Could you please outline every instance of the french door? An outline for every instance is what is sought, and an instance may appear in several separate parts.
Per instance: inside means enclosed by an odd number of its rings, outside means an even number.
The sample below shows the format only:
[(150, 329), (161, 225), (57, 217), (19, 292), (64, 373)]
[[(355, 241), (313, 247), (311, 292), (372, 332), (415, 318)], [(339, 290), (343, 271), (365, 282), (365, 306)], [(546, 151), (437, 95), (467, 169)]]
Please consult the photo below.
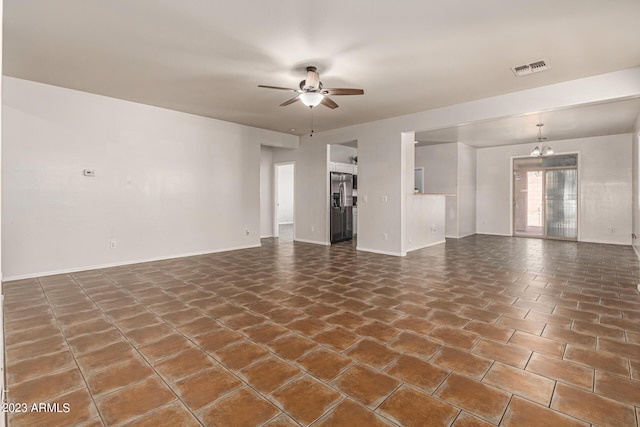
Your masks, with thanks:
[(578, 187), (577, 154), (569, 155), (514, 159), (513, 204), (513, 234), (517, 236), (573, 240), (577, 240), (578, 208)]

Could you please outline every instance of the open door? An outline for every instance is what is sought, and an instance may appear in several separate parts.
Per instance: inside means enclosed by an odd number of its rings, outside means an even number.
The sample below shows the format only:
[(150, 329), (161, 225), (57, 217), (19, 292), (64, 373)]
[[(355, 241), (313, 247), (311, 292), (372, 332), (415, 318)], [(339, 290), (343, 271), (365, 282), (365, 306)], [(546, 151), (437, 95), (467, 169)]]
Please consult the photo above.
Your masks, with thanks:
[(294, 163), (277, 163), (275, 166), (274, 182), (275, 186), (275, 195), (274, 232), (274, 236), (284, 240), (294, 240), (295, 217), (294, 212), (294, 187), (295, 167)]

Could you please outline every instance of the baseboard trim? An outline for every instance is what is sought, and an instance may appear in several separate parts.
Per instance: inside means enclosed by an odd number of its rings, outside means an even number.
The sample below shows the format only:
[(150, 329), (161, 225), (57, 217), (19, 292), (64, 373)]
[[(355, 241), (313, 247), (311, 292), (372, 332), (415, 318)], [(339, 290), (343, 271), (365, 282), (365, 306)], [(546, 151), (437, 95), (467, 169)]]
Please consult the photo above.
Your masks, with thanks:
[(443, 240), (426, 244), (418, 247), (407, 250), (407, 252), (410, 252), (426, 248), (446, 243), (446, 239), (444, 240)]
[(357, 250), (365, 252), (369, 252), (379, 254), (386, 255), (395, 256), (399, 257), (406, 256), (406, 253), (396, 252), (386, 251), (368, 248), (357, 246), (356, 249)]
[(306, 239), (294, 238), (294, 242), (298, 242), (305, 243), (321, 245), (325, 246), (329, 246), (330, 244), (330, 243), (313, 240)]
[(588, 240), (580, 239), (582, 240), (578, 240), (578, 242), (585, 243), (590, 243), (603, 244), (614, 245), (627, 246), (631, 245), (631, 243), (627, 243), (615, 242), (600, 240)]
[[(626, 246), (630, 246), (628, 245), (634, 246), (629, 242), (625, 243), (621, 242), (616, 242), (600, 240), (595, 240), (579, 238), (578, 240), (574, 240), (572, 241), (583, 243), (589, 243), (604, 244)], [(476, 235), (498, 236), (509, 237), (536, 238), (538, 237), (520, 236), (515, 236), (506, 234), (488, 233), (480, 233), (476, 233)], [(571, 241), (573, 240), (550, 239), (546, 239), (550, 241), (554, 240), (561, 241)]]
[(260, 239), (269, 238), (271, 238), (276, 237), (272, 234), (270, 235), (266, 235), (260, 236)]
[(100, 264), (88, 266), (77, 267), (41, 272), (10, 276), (3, 279), (3, 283), (11, 281), (56, 275), (61, 274), (66, 274), (99, 269), (103, 269), (150, 262), (167, 260), (179, 258), (203, 255), (224, 252), (261, 247), (261, 244), (253, 244), (244, 246), (192, 252), (187, 253), (163, 256), (111, 263)]
[(639, 249), (634, 245), (633, 244), (631, 245), (634, 250), (634, 251), (639, 259), (640, 259), (640, 249)]
[(469, 233), (456, 237), (459, 238), (464, 238), (469, 237), (477, 234), (474, 231), (473, 233)]
[(476, 233), (467, 233), (469, 234), (460, 235), (462, 236), (457, 236), (445, 235), (445, 238), (458, 239), (469, 237), (478, 234)]

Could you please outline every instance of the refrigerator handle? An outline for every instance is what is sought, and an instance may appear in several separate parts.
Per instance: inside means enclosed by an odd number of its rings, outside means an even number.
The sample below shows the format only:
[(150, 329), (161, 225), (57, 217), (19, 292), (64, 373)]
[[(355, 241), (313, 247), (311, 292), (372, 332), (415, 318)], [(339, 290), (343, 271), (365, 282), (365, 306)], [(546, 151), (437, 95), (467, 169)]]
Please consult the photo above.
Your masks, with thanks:
[(346, 206), (346, 194), (345, 183), (343, 182), (341, 183), (340, 184), (339, 190), (340, 194), (340, 207), (343, 208)]

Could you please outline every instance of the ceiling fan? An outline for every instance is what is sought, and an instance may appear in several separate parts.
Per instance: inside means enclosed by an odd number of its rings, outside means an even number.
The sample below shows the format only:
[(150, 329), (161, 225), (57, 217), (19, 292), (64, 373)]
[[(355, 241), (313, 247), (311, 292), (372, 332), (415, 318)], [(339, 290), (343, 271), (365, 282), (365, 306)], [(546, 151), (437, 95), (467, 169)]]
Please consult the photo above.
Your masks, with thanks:
[(364, 90), (360, 89), (342, 88), (324, 88), (317, 71), (316, 67), (310, 66), (306, 68), (307, 74), (306, 79), (301, 81), (299, 85), (299, 89), (286, 88), (282, 87), (263, 85), (258, 85), (258, 87), (296, 92), (299, 94), (294, 97), (284, 102), (279, 106), (286, 106), (294, 103), (300, 101), (305, 105), (312, 108), (320, 104), (324, 105), (332, 109), (338, 108), (337, 104), (327, 96), (330, 95), (360, 95), (364, 94)]

